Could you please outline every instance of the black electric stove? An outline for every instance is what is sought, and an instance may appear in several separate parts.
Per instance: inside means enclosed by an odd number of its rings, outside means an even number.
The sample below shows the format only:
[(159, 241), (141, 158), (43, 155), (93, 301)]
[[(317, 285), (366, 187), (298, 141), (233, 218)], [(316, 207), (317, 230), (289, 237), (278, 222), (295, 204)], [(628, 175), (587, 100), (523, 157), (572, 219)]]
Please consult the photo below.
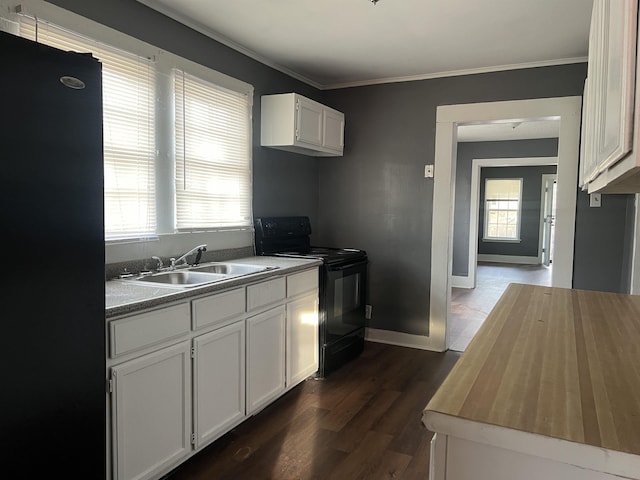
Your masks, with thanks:
[(364, 335), (367, 322), (365, 315), (368, 260), (366, 252), (361, 249), (314, 246), (310, 244), (311, 225), (308, 217), (264, 217), (255, 219), (255, 240), (256, 254), (298, 258), (315, 258), (323, 262), (319, 275), (319, 364), (318, 377), (324, 377), (329, 373), (360, 354), (364, 347)]

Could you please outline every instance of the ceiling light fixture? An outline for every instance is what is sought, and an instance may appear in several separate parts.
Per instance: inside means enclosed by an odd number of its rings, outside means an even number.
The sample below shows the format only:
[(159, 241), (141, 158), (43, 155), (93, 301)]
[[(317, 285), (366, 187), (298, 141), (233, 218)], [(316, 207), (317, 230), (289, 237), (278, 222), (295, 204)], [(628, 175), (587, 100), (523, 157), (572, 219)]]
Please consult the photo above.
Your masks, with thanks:
[(375, 5), (377, 4), (379, 0), (369, 0)]

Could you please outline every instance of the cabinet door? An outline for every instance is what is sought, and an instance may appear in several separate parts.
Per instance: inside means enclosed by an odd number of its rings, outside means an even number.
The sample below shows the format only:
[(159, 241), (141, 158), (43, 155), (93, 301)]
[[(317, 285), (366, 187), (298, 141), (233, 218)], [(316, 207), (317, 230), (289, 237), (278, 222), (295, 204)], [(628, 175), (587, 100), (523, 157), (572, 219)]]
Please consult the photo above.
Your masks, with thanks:
[(247, 413), (252, 413), (258, 410), (280, 395), (285, 390), (285, 306), (280, 306), (247, 319)]
[(344, 145), (344, 114), (330, 109), (323, 109), (323, 146), (333, 149), (342, 153)]
[(287, 336), (286, 340), (287, 350), (287, 388), (293, 387), (314, 373), (318, 370), (319, 347), (318, 330), (318, 303), (317, 294), (315, 292), (287, 304)]
[(314, 102), (299, 96), (296, 97), (296, 141), (318, 146), (322, 146), (323, 138), (323, 110), (322, 106)]
[(194, 343), (195, 356), (194, 369), (194, 418), (196, 449), (218, 437), (240, 422), (245, 416), (245, 322), (242, 320), (235, 323), (195, 338)]
[(113, 384), (112, 409), (113, 468), (115, 480), (141, 480), (155, 477), (160, 473), (176, 463), (191, 452), (191, 375), (190, 342), (186, 341), (113, 367), (111, 372)]
[(589, 48), (589, 77), (588, 110), (594, 121), (593, 133), (594, 137), (592, 150), (595, 157), (586, 168), (590, 174), (586, 180), (590, 180), (598, 173), (609, 167), (625, 156), (631, 150), (632, 144), (633, 122), (637, 10), (637, 0), (595, 0), (593, 9)]

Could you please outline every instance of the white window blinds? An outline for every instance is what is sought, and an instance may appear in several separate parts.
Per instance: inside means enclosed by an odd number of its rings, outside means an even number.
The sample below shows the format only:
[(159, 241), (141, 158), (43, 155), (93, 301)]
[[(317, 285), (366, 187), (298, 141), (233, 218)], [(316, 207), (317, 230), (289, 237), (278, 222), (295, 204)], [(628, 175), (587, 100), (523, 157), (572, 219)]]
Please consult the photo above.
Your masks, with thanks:
[(20, 34), (25, 37), (64, 50), (70, 50), (84, 53), (90, 51), (103, 65), (103, 106), (105, 229), (106, 239), (150, 236), (156, 234), (155, 171), (154, 163), (155, 153), (155, 69), (152, 61), (105, 45), (50, 24), (25, 17), (20, 22)]
[(248, 96), (222, 88), (179, 70), (174, 70), (175, 116), (176, 203), (176, 229), (181, 230), (240, 228), (251, 226), (250, 102)]

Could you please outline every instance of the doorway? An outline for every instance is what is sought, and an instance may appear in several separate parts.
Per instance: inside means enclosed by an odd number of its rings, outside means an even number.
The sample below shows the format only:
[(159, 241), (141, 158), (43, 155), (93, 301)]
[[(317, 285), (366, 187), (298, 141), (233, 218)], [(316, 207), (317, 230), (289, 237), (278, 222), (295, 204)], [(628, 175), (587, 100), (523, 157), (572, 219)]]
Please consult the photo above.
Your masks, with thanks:
[[(470, 288), (475, 288), (477, 285), (477, 267), (479, 219), (480, 185), (480, 173), (482, 168), (510, 167), (525, 166), (538, 166), (557, 165), (558, 161), (557, 155), (556, 157), (530, 157), (474, 159), (471, 163), (471, 188), (469, 202), (468, 246), (466, 276), (456, 275), (452, 274), (451, 281), (451, 287)], [(538, 255), (539, 261), (543, 260), (539, 251)]]
[[(557, 139), (524, 139), (515, 143), (506, 141), (497, 135), (490, 135), (481, 143), (466, 144), (460, 141), (456, 178), (453, 265), (452, 285), (450, 314), (448, 321), (450, 349), (463, 352), (510, 283), (521, 283), (547, 286), (551, 284), (552, 267), (543, 265), (542, 251), (549, 252), (549, 248), (543, 249), (545, 231), (541, 222), (552, 215), (551, 208), (545, 217), (544, 199), (552, 200), (549, 194), (545, 196), (545, 183), (553, 184), (557, 167), (557, 157), (541, 157), (482, 159), (472, 158), (472, 154), (483, 154), (499, 151), (536, 153), (540, 152), (551, 153), (552, 147), (557, 154)], [(488, 202), (481, 187), (488, 181), (495, 182), (502, 178), (511, 183), (519, 179), (518, 197)], [(511, 225), (511, 237), (495, 239), (489, 236), (486, 210), (490, 202), (494, 208), (509, 208), (507, 212), (495, 214), (491, 217), (506, 229)], [(494, 191), (494, 198), (505, 199), (508, 192)], [(469, 235), (462, 231), (461, 224), (467, 221), (467, 212)], [(465, 240), (469, 245), (469, 251), (463, 251)], [(458, 204), (468, 202), (466, 211)], [(470, 186), (471, 194), (468, 199), (466, 193)], [(550, 234), (545, 241), (552, 243)]]
[(529, 119), (560, 119), (558, 150), (558, 174), (554, 249), (556, 253), (552, 281), (553, 286), (570, 288), (572, 284), (574, 228), (579, 148), (581, 97), (560, 97), (554, 98), (442, 106), (437, 109), (433, 217), (431, 256), (431, 276), (428, 348), (442, 352), (450, 347), (447, 326), (450, 313), (453, 222), (453, 182), (455, 178), (457, 143), (457, 129), (458, 125), (525, 121)]

